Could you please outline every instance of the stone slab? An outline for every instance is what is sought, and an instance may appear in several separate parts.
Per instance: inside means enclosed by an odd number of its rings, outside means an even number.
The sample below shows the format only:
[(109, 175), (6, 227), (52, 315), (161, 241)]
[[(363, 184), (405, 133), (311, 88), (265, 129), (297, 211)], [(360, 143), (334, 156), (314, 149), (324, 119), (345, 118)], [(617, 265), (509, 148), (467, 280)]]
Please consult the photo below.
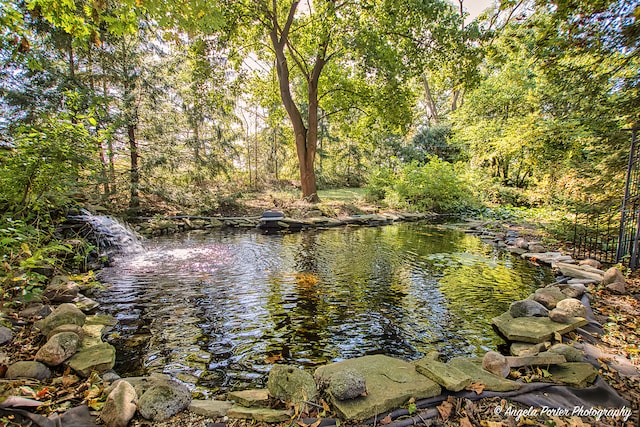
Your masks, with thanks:
[(597, 281), (598, 283), (602, 281), (604, 276), (601, 274), (590, 270), (596, 270), (591, 268), (584, 268), (587, 266), (579, 266), (572, 264), (557, 262), (556, 266), (564, 276), (568, 276), (573, 278), (584, 279), (588, 279)]
[(318, 383), (326, 382), (334, 373), (344, 370), (352, 370), (360, 373), (365, 377), (367, 389), (367, 396), (344, 401), (332, 401), (333, 407), (342, 418), (349, 420), (364, 420), (384, 412), (399, 408), (412, 398), (417, 400), (440, 395), (441, 387), (433, 381), (418, 372), (413, 364), (394, 358), (382, 355), (370, 355), (334, 363), (316, 368), (315, 377)]
[(512, 368), (516, 367), (531, 366), (552, 365), (557, 364), (566, 363), (566, 359), (563, 355), (544, 352), (537, 355), (523, 356), (507, 356), (506, 358), (508, 365)]
[(238, 405), (234, 405), (227, 411), (227, 417), (234, 419), (248, 419), (260, 422), (273, 423), (279, 423), (291, 420), (292, 414), (288, 411), (264, 408), (248, 408)]
[(551, 380), (556, 383), (578, 388), (585, 388), (596, 380), (598, 373), (597, 369), (589, 363), (583, 362), (568, 362), (562, 364), (551, 366), (548, 371), (551, 373)]
[(555, 322), (547, 317), (527, 317), (513, 318), (507, 311), (505, 313), (492, 319), (493, 326), (509, 341), (518, 341), (532, 343), (539, 343), (552, 340), (555, 333), (564, 334), (574, 330), (589, 323), (586, 319), (579, 317), (569, 318), (567, 323), (561, 323)]
[(230, 392), (227, 396), (229, 400), (233, 400), (238, 404), (245, 407), (268, 407), (269, 403), (269, 393), (267, 389), (251, 389), (247, 390), (237, 391)]
[(211, 400), (192, 400), (188, 408), (189, 411), (202, 416), (213, 418), (220, 418), (226, 416), (229, 410), (233, 406), (232, 402), (225, 401)]
[(534, 344), (534, 343), (513, 342), (510, 347), (510, 352), (511, 356), (530, 356), (539, 354), (541, 352), (546, 351), (547, 348), (551, 346), (551, 342), (546, 342)]
[(463, 372), (469, 376), (473, 383), (480, 383), (485, 385), (485, 390), (489, 391), (504, 392), (517, 390), (521, 387), (520, 383), (502, 378), (487, 371), (482, 368), (482, 359), (478, 358), (471, 358), (457, 357), (449, 360), (449, 365)]
[(424, 360), (424, 359), (415, 364), (416, 370), (442, 386), (448, 390), (456, 392), (462, 390), (471, 383), (471, 377), (463, 372), (454, 367), (435, 360)]

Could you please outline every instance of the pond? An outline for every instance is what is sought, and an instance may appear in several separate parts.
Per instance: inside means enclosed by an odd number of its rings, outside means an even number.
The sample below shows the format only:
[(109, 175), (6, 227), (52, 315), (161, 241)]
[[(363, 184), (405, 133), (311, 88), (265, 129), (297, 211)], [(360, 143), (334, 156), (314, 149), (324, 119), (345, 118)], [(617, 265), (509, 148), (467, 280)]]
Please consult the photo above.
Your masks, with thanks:
[(220, 231), (209, 234), (186, 234), (146, 241), (146, 252), (121, 258), (101, 273), (101, 280), (110, 285), (96, 297), (106, 312), (118, 318), (119, 324), (107, 339), (119, 350), (116, 371), (125, 376), (161, 372), (171, 374), (204, 393), (261, 386), (271, 363), (289, 363), (310, 368), (333, 361), (380, 353), (412, 361), (435, 349), (446, 356), (482, 354), (503, 342), (491, 329), (491, 318), (504, 312), (512, 301), (525, 298), (537, 287), (552, 280), (551, 271), (531, 266), (521, 260), (453, 227), (415, 223), (404, 223), (383, 227), (342, 228), (281, 235), (265, 235), (251, 231)]

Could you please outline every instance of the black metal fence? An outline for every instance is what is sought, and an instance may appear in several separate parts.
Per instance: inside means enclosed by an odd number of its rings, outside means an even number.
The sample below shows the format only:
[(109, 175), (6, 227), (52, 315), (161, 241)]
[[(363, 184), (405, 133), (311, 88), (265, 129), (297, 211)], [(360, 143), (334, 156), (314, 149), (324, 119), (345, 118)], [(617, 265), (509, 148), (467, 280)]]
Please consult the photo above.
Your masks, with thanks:
[(627, 169), (625, 192), (621, 207), (613, 210), (603, 211), (592, 210), (588, 212), (575, 214), (573, 249), (573, 256), (579, 258), (593, 258), (605, 263), (623, 263), (633, 270), (640, 266), (640, 148), (637, 142), (637, 127), (633, 127), (632, 132), (631, 145)]

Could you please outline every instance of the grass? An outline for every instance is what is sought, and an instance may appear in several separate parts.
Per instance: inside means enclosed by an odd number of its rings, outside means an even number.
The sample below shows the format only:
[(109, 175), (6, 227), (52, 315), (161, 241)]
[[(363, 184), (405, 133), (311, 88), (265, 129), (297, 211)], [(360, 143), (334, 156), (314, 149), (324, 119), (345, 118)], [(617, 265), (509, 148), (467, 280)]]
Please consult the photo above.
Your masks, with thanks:
[(366, 188), (340, 188), (334, 189), (319, 190), (318, 195), (323, 202), (338, 202), (349, 203), (358, 202), (364, 200)]

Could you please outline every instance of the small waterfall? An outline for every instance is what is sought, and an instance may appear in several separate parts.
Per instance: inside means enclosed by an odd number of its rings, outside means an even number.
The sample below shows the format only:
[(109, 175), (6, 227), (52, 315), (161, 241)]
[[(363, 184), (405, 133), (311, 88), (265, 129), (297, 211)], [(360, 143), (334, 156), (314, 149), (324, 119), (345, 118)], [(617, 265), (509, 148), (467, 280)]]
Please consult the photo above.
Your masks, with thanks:
[(111, 256), (117, 254), (128, 254), (141, 252), (143, 247), (137, 234), (126, 224), (121, 223), (113, 217), (101, 215), (94, 215), (82, 208), (80, 215), (71, 215), (67, 216), (67, 222), (78, 234), (87, 239), (98, 248), (98, 252), (102, 255)]

